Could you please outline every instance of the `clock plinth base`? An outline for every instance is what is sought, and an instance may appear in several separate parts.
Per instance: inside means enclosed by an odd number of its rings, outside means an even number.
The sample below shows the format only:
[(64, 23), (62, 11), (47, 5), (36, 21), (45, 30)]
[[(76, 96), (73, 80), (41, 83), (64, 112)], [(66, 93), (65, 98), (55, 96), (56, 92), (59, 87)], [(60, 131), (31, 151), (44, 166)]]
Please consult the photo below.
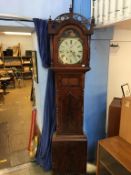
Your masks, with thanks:
[(54, 135), (52, 141), (52, 166), (54, 173), (60, 173), (64, 174), (65, 173), (82, 174), (86, 174), (87, 153), (87, 138), (83, 135)]

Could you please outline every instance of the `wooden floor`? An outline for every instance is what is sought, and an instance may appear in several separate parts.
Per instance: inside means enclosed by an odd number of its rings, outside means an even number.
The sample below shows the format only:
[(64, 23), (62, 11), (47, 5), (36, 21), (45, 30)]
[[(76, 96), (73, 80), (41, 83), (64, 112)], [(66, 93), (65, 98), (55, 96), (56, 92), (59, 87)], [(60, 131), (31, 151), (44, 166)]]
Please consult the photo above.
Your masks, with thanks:
[(19, 87), (7, 89), (6, 95), (4, 95), (4, 104), (3, 101), (0, 104), (0, 168), (2, 168), (13, 167), (30, 161), (29, 155), (27, 149), (28, 142), (29, 138), (30, 125), (31, 119), (32, 103), (30, 100), (31, 88), (32, 84), (31, 80), (24, 80), (22, 87)]

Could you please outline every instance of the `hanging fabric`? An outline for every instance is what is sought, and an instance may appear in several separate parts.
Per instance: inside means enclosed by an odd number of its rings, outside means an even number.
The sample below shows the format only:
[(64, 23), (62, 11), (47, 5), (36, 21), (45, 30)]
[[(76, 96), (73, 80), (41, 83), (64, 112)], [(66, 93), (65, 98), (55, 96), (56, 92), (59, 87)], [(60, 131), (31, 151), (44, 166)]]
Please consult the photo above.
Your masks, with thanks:
[[(50, 170), (52, 166), (51, 159), (51, 142), (52, 136), (55, 130), (55, 92), (54, 75), (52, 71), (52, 70), (49, 69), (48, 72), (47, 84), (46, 91), (45, 102), (43, 118), (43, 126), (42, 133), (38, 147), (36, 157), (36, 162), (42, 166), (45, 170)], [(37, 35), (39, 50), (40, 56), (42, 61), (43, 67), (48, 68), (49, 68), (51, 62), (50, 55), (50, 49), (48, 31), (48, 22), (45, 20), (35, 18), (34, 21), (36, 31)]]
[(42, 62), (43, 67), (47, 68), (49, 67), (51, 63), (50, 54), (50, 48), (48, 32), (47, 29), (48, 31), (48, 24), (47, 20), (45, 20), (34, 18), (33, 20), (35, 25), (35, 29), (37, 34), (38, 43), (39, 51)]

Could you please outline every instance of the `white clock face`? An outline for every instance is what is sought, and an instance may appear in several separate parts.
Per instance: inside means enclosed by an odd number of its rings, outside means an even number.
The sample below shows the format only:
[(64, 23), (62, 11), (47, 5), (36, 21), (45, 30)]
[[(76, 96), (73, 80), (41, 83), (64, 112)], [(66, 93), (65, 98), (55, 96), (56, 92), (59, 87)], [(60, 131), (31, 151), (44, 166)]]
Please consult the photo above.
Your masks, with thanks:
[(67, 39), (63, 39), (59, 46), (58, 52), (59, 60), (62, 64), (76, 64), (81, 62), (82, 61), (83, 53), (83, 48), (82, 43), (80, 39), (81, 38), (65, 38)]

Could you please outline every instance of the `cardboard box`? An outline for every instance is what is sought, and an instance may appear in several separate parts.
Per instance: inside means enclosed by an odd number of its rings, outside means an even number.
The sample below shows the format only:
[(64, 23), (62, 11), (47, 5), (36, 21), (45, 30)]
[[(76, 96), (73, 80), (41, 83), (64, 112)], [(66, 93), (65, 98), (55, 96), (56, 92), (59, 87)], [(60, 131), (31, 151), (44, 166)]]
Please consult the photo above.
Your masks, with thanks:
[(122, 103), (121, 114), (120, 126), (119, 135), (121, 137), (131, 144), (131, 97), (126, 97), (122, 99)]

